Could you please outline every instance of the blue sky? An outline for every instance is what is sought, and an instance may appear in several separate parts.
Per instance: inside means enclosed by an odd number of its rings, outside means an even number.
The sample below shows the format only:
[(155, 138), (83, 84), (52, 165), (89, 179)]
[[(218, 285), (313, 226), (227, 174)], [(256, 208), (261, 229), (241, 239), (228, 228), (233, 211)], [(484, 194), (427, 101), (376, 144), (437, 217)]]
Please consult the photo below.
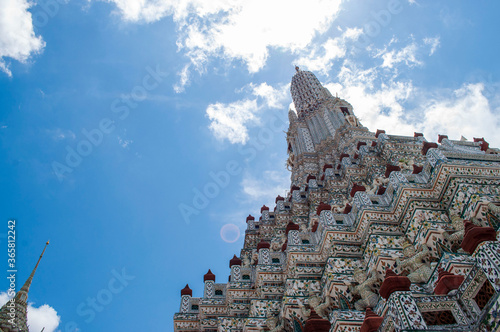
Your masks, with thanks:
[[(220, 282), (225, 282), (229, 273), (229, 259), (241, 249), (247, 214), (258, 216), (263, 203), (274, 208), (274, 198), (289, 189), (289, 175), (285, 167), (287, 114), (291, 101), (288, 87), (296, 65), (314, 72), (329, 90), (352, 103), (361, 122), (371, 130), (384, 129), (390, 134), (413, 135), (413, 131), (423, 132), (428, 140), (437, 141), (437, 134), (448, 134), (451, 139), (483, 137), (494, 147), (500, 147), (499, 52), (497, 2), (397, 0), (383, 1), (278, 1), (129, 0), (85, 1), (41, 0), (31, 4), (24, 0), (0, 0), (0, 145), (3, 157), (0, 161), (0, 226), (0, 245), (6, 248), (7, 220), (16, 219), (18, 286), (27, 278), (47, 240), (51, 240), (30, 291), (32, 331), (105, 331), (173, 331), (172, 315), (179, 309), (180, 291), (188, 282), (196, 296), (202, 296), (203, 276), (210, 267)], [(2, 277), (1, 288), (6, 291), (9, 283)]]

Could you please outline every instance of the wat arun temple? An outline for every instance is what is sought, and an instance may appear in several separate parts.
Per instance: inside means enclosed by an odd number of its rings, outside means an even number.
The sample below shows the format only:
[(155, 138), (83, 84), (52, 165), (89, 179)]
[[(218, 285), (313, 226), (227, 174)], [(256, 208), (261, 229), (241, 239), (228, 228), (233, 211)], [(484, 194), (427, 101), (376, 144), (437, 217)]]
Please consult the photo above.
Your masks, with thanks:
[[(180, 310), (174, 316), (174, 331), (305, 331), (362, 331), (500, 331), (500, 243), (497, 239), (500, 226), (500, 150), (489, 146), (484, 138), (453, 140), (443, 133), (435, 141), (427, 140), (420, 132), (410, 136), (390, 135), (391, 127), (372, 132), (361, 124), (348, 101), (333, 96), (318, 80), (313, 73), (296, 68), (291, 84), (291, 95), (297, 111), (289, 110), (289, 128), (286, 135), (291, 182), (289, 192), (275, 198), (275, 207), (262, 206), (260, 216), (248, 216), (243, 247), (238, 255), (227, 258), (231, 270), (228, 283), (217, 281), (210, 269), (203, 277), (204, 287), (203, 297), (193, 297), (189, 285), (180, 291)], [(225, 280), (228, 276), (217, 276), (218, 280)]]

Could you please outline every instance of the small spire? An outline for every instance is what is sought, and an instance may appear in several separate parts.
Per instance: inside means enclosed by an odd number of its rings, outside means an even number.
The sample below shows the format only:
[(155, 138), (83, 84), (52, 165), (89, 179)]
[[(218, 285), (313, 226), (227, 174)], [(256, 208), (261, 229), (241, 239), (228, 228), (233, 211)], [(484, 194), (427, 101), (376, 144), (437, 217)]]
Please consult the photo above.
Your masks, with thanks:
[(295, 69), (298, 73), (300, 70), (298, 66), (295, 66)]
[(41, 254), (35, 267), (27, 280), (21, 289), (16, 293), (14, 303), (15, 301), (15, 322), (13, 326), (11, 319), (11, 312), (12, 308), (9, 308), (7, 303), (2, 306), (0, 310), (0, 324), (1, 326), (0, 331), (28, 331), (27, 320), (27, 308), (28, 292), (38, 266), (49, 243), (48, 240)]
[(47, 241), (45, 246), (41, 254), (35, 267), (23, 286), (20, 291), (28, 293), (30, 286), (36, 271), (39, 264), (43, 256), (46, 249), (49, 244), (49, 241)]

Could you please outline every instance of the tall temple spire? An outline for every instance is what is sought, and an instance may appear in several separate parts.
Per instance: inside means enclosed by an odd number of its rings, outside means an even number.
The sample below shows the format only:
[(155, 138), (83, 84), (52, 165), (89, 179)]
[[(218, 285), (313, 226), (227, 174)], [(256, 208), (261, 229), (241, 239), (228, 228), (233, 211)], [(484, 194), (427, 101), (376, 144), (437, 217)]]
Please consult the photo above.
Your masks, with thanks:
[(50, 244), (48, 240), (35, 266), (30, 275), (20, 290), (16, 293), (15, 297), (7, 302), (0, 310), (0, 332), (16, 332), (21, 331), (23, 332), (28, 331), (27, 318), (27, 302), (29, 289), (30, 287), (36, 271), (48, 245)]
[(33, 278), (40, 262), (44, 254), (46, 249), (49, 244), (49, 241), (47, 241), (45, 246), (34, 268), (30, 275), (21, 289), (20, 292), (24, 292), (27, 294), (31, 285)]

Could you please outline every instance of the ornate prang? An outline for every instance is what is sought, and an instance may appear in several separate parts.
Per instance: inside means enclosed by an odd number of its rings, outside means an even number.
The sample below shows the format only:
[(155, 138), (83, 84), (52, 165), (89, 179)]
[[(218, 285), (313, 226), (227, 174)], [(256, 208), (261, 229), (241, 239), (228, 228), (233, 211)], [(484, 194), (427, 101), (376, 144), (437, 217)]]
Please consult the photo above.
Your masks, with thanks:
[[(484, 138), (456, 141), (441, 135), (438, 143), (428, 142), (420, 132), (410, 136), (394, 135), (384, 130), (373, 132), (361, 125), (351, 104), (329, 92), (313, 73), (297, 67), (292, 79), (290, 90), (295, 107), (288, 109), (289, 126), (286, 135), (287, 168), (291, 171), (289, 191), (275, 198), (275, 207), (262, 206), (259, 217), (247, 216), (242, 250), (230, 260), (231, 275), (229, 283), (216, 283), (214, 274), (207, 276), (203, 298), (193, 298), (187, 288), (182, 291), (180, 311), (174, 315), (174, 331), (325, 331), (376, 331), (382, 332), (418, 330), (447, 331), (499, 331), (500, 293), (500, 244), (495, 237), (500, 225), (500, 150), (489, 147)], [(492, 227), (463, 227), (463, 216), (480, 225)], [(401, 239), (411, 239), (415, 246), (405, 241), (401, 256)], [(377, 277), (382, 283), (377, 296)], [(458, 248), (462, 244), (472, 255)], [(450, 133), (450, 137), (460, 137), (460, 133)], [(431, 270), (431, 262), (440, 268)]]

